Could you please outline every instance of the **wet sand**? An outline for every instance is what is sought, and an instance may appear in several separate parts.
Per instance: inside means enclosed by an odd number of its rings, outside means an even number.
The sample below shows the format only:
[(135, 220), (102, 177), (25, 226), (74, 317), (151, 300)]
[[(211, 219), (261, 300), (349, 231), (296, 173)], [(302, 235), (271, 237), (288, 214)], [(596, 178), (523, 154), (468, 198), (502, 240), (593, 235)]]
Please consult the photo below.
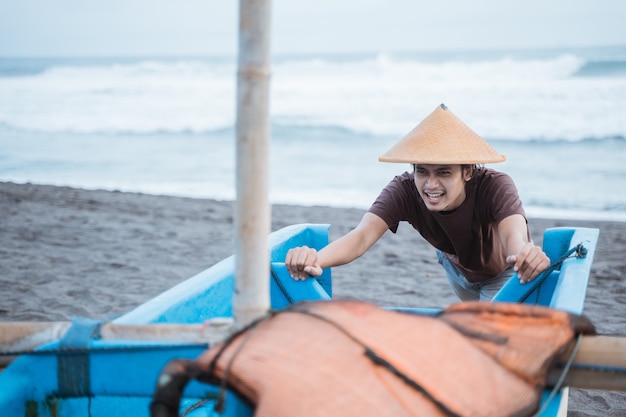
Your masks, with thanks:
[[(84, 190), (64, 187), (0, 182), (0, 321), (42, 321), (69, 320), (75, 316), (106, 320), (115, 318), (233, 253), (233, 202), (116, 192)], [(353, 297), (383, 305), (431, 307), (443, 307), (456, 301), (435, 258), (433, 249), (407, 225), (402, 225), (396, 235), (389, 232), (364, 256), (351, 264), (333, 269), (333, 289), (335, 297)], [(541, 219), (533, 219), (529, 221), (534, 240), (541, 243), (544, 230), (549, 227), (576, 226), (600, 228), (600, 236), (591, 275), (584, 312), (595, 324), (600, 334), (626, 336), (626, 223)], [(336, 239), (356, 225), (363, 213), (362, 209), (276, 205), (272, 209), (272, 231), (294, 223), (331, 223), (330, 239)], [(569, 416), (626, 416), (626, 394), (600, 391), (571, 390)]]

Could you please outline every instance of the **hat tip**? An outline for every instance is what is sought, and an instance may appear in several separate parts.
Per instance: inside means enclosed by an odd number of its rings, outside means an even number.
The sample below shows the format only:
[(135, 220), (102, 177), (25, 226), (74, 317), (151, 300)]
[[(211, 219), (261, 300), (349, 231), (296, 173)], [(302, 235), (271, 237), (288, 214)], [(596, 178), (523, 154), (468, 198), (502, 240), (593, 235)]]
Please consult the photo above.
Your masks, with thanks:
[(449, 108), (443, 103), (441, 103), (440, 106), (443, 110), (447, 110)]

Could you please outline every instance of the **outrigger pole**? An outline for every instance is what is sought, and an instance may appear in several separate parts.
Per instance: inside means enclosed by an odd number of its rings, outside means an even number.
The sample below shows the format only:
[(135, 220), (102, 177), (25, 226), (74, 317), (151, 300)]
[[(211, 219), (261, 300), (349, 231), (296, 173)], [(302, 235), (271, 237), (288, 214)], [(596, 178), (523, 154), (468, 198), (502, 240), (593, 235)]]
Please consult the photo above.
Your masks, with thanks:
[(239, 0), (239, 44), (237, 77), (236, 160), (235, 263), (235, 289), (233, 301), (233, 311), (235, 330), (242, 328), (256, 319), (267, 313), (270, 307), (269, 286), (269, 255), (268, 238), (270, 231), (271, 216), (269, 198), (269, 149), (270, 127), (269, 121), (270, 35), (270, 0)]

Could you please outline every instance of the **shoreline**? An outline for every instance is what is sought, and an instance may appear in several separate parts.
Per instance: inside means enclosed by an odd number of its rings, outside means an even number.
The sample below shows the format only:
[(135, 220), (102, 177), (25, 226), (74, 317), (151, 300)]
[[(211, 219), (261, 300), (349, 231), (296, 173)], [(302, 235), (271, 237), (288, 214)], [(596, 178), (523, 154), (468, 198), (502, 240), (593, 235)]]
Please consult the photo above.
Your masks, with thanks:
[[(113, 319), (233, 254), (233, 202), (54, 186), (0, 182), (0, 321), (43, 321), (70, 320), (76, 316), (104, 320)], [(366, 255), (350, 264), (333, 269), (333, 294), (335, 298), (349, 297), (362, 299), (384, 306), (444, 307), (458, 301), (449, 288), (432, 248), (410, 226), (402, 224), (396, 235), (388, 232)], [(626, 336), (626, 222), (528, 218), (532, 236), (537, 243), (542, 242), (543, 230), (550, 227), (578, 226), (600, 228), (600, 234), (590, 278), (584, 312), (596, 326), (599, 334)], [(331, 223), (329, 239), (333, 240), (355, 227), (365, 210), (317, 206), (273, 205), (271, 231), (296, 223)], [(569, 417), (626, 415), (626, 394), (600, 391), (571, 390)]]
[[(573, 210), (553, 209), (544, 207), (524, 206), (528, 219), (556, 221), (619, 223), (626, 223), (626, 212), (598, 211), (577, 209)], [(168, 197), (197, 200), (202, 200), (221, 203), (234, 203), (234, 199), (206, 196), (199, 193), (168, 193), (129, 188), (127, 189), (115, 187), (89, 186), (61, 183), (46, 183), (35, 181), (24, 181), (10, 179), (6, 180), (0, 180), (0, 184), (8, 184), (28, 186), (49, 186), (61, 188), (68, 188), (86, 191), (121, 193), (160, 197)], [(323, 208), (343, 210), (357, 210), (366, 211), (370, 205), (350, 205), (345, 203), (337, 204), (319, 202), (313, 203), (302, 203), (278, 200), (269, 202), (274, 206), (297, 207), (304, 209)]]

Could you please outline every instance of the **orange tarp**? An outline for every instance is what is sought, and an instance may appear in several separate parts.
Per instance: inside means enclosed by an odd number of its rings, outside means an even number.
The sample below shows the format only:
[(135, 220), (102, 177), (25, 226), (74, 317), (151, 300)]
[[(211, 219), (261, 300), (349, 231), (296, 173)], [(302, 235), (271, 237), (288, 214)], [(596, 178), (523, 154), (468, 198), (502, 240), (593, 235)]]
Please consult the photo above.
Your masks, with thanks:
[(462, 303), (451, 307), (435, 318), (385, 310), (364, 302), (335, 300), (297, 304), (272, 316), (223, 345), (215, 346), (195, 361), (203, 370), (211, 370), (218, 380), (225, 378), (228, 386), (253, 403), (256, 417), (305, 416), (482, 416), (527, 416), (537, 410), (548, 367), (558, 353), (564, 351), (577, 333), (594, 333), (592, 324), (583, 317), (541, 307), (498, 303)]

